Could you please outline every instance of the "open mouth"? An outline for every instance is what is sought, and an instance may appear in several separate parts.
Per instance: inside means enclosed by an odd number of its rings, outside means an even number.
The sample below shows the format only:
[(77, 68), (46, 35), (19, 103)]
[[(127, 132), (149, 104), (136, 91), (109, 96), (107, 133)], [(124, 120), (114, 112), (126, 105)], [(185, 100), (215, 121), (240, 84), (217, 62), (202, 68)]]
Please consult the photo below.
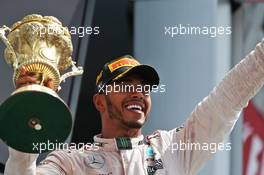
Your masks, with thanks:
[(139, 103), (134, 103), (136, 102), (132, 103), (131, 102), (125, 105), (125, 107), (126, 109), (133, 112), (142, 113), (144, 112), (145, 106), (143, 104)]

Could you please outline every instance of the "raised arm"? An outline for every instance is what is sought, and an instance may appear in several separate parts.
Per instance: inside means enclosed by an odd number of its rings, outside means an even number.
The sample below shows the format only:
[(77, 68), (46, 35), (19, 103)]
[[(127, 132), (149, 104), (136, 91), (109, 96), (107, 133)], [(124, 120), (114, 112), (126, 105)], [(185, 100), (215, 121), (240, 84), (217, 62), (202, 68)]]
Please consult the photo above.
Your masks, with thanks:
[(224, 141), (225, 138), (229, 135), (237, 120), (242, 109), (247, 106), (250, 99), (257, 93), (264, 83), (264, 43), (263, 41), (256, 46), (255, 50), (248, 55), (227, 74), (219, 85), (213, 89), (213, 91), (197, 105), (185, 123), (184, 128), (179, 131), (175, 129), (168, 132), (160, 132), (163, 136), (162, 144), (165, 148), (162, 155), (169, 157), (169, 161), (175, 161), (175, 169), (180, 169), (182, 174), (194, 174), (214, 155), (209, 151), (203, 151), (200, 147), (200, 149), (195, 148), (183, 150), (174, 150), (173, 144), (179, 144), (180, 142), (201, 144), (206, 143), (214, 143), (218, 144)]
[[(37, 169), (36, 164), (36, 159), (37, 161), (38, 154), (30, 154), (17, 151), (9, 147), (9, 157), (7, 162), (6, 165), (4, 174), (7, 175), (22, 175), (20, 174), (27, 175), (42, 175), (47, 174), (51, 175), (66, 174), (64, 169), (59, 166), (63, 164), (60, 162), (64, 162), (64, 164), (68, 164), (66, 160), (61, 158), (61, 156), (56, 156), (53, 154), (49, 154), (51, 155), (47, 157), (47, 161), (51, 161), (50, 162), (49, 164), (44, 164), (40, 166)], [(16, 82), (16, 87), (18, 88), (25, 85), (25, 84), (32, 83), (36, 83), (37, 79), (34, 76), (30, 75), (22, 66), (21, 70), (20, 77)], [(54, 85), (52, 81), (49, 81), (44, 85), (52, 89)]]

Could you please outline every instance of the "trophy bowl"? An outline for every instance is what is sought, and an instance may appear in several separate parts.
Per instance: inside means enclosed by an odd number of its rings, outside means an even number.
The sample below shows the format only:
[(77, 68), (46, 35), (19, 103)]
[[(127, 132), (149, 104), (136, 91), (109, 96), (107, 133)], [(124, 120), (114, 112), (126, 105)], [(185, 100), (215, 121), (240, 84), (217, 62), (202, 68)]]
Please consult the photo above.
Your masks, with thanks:
[[(74, 62), (71, 57), (73, 48), (70, 34), (67, 28), (62, 26), (61, 22), (57, 18), (50, 16), (44, 16), (33, 14), (25, 17), (20, 21), (16, 22), (11, 28), (4, 26), (0, 29), (0, 37), (6, 46), (4, 57), (7, 63), (14, 69), (13, 80), (14, 86), (20, 77), (21, 67), (37, 79), (37, 84), (27, 84), (15, 90), (8, 99), (3, 102), (0, 107), (0, 138), (9, 146), (20, 151), (30, 153), (36, 153), (50, 151), (50, 144), (56, 145), (65, 141), (71, 131), (72, 125), (72, 118), (71, 113), (68, 107), (57, 93), (60, 89), (60, 83), (65, 81), (66, 78), (73, 76), (81, 75), (83, 71), (82, 67), (76, 67)], [(46, 82), (52, 80), (54, 87), (50, 88), (44, 86)], [(72, 71), (60, 75), (70, 67), (72, 67)]]

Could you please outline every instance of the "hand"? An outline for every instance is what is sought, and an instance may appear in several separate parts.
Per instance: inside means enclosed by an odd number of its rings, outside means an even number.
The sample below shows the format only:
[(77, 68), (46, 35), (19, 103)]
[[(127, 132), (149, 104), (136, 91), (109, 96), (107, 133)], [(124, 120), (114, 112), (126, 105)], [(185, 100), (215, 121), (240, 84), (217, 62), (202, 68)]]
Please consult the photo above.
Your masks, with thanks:
[[(20, 70), (20, 74), (18, 78), (15, 83), (16, 84), (16, 88), (19, 88), (26, 85), (31, 84), (39, 84), (39, 81), (37, 77), (33, 74), (29, 72), (28, 73), (24, 67), (23, 66)], [(49, 79), (44, 82), (44, 86), (48, 87), (49, 88), (54, 89), (54, 84), (52, 80), (50, 79)]]

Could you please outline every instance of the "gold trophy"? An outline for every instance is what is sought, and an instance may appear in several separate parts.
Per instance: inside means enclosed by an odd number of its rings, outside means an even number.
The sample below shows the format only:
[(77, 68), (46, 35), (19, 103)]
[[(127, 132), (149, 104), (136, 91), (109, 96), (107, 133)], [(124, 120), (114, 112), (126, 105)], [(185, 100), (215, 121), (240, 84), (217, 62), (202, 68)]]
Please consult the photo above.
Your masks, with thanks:
[[(20, 76), (20, 71), (22, 67), (28, 72), (38, 78), (37, 84), (29, 84), (16, 89), (11, 95), (0, 107), (0, 137), (6, 144), (15, 149), (23, 152), (32, 153), (36, 153), (40, 152), (39, 146), (42, 146), (41, 151), (47, 151), (51, 148), (49, 144), (53, 144), (52, 148), (54, 149), (54, 145), (65, 141), (71, 131), (72, 125), (72, 119), (70, 110), (57, 93), (60, 89), (60, 83), (65, 81), (66, 78), (73, 76), (81, 75), (83, 71), (82, 67), (77, 67), (71, 57), (73, 49), (70, 33), (67, 28), (62, 26), (61, 22), (57, 18), (50, 16), (44, 16), (33, 14), (25, 17), (20, 21), (16, 22), (11, 28), (4, 26), (0, 29), (0, 37), (6, 46), (4, 54), (5, 60), (14, 69), (13, 80), (14, 84)], [(54, 85), (53, 89), (44, 86), (45, 82), (52, 80)], [(60, 75), (70, 67), (72, 71)]]

